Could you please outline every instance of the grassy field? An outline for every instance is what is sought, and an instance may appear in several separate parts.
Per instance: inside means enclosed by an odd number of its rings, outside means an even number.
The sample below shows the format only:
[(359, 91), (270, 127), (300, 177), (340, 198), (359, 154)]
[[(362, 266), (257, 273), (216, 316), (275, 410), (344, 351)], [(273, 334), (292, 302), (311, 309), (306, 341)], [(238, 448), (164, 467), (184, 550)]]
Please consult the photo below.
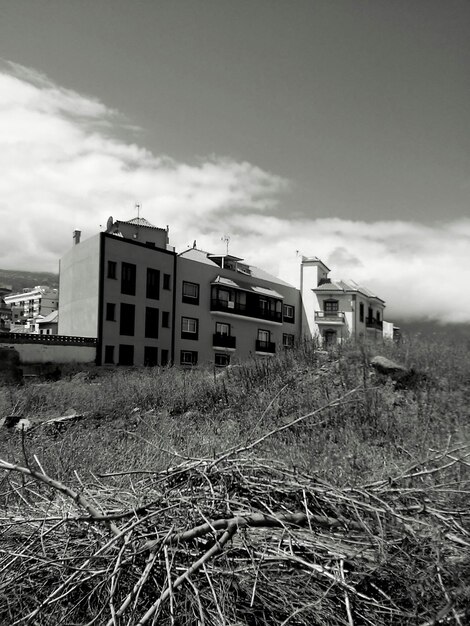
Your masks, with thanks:
[[(469, 622), (470, 582), (470, 376), (469, 345), (406, 340), (397, 345), (345, 346), (326, 354), (307, 343), (278, 357), (217, 371), (168, 369), (91, 370), (86, 376), (0, 388), (0, 416), (21, 415), (33, 423), (27, 433), (0, 428), (1, 533), (0, 556), (0, 624), (65, 624), (284, 625), (464, 624)], [(375, 354), (385, 355), (423, 374), (402, 386), (372, 370), (369, 364)], [(59, 424), (54, 419), (76, 414), (75, 419)]]

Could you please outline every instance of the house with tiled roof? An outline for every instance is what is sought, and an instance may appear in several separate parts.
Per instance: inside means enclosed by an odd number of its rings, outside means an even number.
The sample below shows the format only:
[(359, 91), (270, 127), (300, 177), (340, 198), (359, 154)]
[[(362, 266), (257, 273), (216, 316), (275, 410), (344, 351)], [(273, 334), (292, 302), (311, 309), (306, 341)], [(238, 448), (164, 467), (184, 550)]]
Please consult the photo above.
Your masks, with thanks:
[(360, 340), (388, 338), (393, 338), (393, 324), (384, 321), (385, 301), (369, 289), (351, 280), (333, 280), (329, 278), (330, 269), (317, 257), (303, 257), (301, 264), (301, 285), (302, 299), (304, 303), (303, 334), (309, 336), (318, 337), (323, 344), (331, 344), (349, 338)]

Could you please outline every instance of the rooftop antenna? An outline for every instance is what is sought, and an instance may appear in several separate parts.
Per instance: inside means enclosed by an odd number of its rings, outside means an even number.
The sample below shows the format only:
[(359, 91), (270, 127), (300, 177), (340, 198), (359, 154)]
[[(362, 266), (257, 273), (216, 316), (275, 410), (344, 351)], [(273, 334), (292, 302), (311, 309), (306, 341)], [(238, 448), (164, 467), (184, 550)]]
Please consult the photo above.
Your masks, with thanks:
[(137, 215), (138, 219), (140, 218), (140, 214), (141, 204), (136, 202), (135, 207), (137, 211)]
[(226, 245), (226, 253), (228, 256), (229, 250), (229, 248), (230, 236), (226, 234), (221, 237), (221, 241), (224, 241)]

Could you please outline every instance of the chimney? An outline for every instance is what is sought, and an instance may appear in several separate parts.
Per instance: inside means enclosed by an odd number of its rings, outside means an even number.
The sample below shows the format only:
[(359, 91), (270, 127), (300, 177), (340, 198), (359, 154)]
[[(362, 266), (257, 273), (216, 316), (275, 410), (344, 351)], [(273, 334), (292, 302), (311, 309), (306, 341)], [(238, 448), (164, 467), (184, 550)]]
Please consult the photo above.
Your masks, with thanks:
[(73, 232), (73, 236), (74, 244), (76, 245), (80, 243), (81, 231), (79, 230), (74, 230)]

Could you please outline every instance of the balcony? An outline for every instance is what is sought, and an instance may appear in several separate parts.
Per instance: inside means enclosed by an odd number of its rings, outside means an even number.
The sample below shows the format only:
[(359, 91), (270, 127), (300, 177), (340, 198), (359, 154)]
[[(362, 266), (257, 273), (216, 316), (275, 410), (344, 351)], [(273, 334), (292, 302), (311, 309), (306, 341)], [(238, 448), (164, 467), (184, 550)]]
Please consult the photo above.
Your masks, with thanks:
[(224, 334), (215, 333), (213, 336), (213, 347), (225, 348), (232, 349), (236, 349), (236, 337)]
[(219, 311), (231, 314), (260, 319), (277, 323), (282, 323), (282, 311), (275, 311), (262, 307), (247, 304), (243, 304), (228, 300), (215, 298), (211, 298), (211, 312)]
[(383, 322), (374, 318), (366, 318), (366, 328), (373, 329), (382, 330), (383, 328)]
[(276, 346), (275, 343), (268, 341), (256, 340), (256, 352), (269, 353), (270, 353), (274, 354), (276, 350)]
[(344, 312), (340, 311), (315, 311), (315, 322), (318, 324), (345, 324), (345, 316)]

